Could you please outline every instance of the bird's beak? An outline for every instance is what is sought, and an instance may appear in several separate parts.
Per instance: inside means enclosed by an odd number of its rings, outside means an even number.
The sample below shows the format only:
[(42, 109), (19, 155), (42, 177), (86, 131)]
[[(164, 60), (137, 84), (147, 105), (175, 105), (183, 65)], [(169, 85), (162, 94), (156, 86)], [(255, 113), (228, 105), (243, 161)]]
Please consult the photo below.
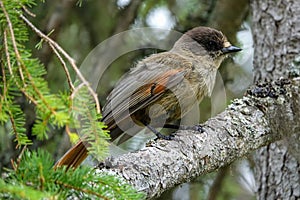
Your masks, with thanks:
[(238, 47), (231, 45), (227, 47), (225, 47), (222, 49), (221, 50), (222, 53), (224, 54), (236, 52), (243, 50), (242, 49)]

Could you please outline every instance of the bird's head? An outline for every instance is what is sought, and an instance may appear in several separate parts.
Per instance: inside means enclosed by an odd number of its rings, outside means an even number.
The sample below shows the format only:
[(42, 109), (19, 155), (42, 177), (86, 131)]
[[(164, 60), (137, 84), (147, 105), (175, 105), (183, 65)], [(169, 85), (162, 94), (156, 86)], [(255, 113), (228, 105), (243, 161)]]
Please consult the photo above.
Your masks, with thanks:
[(215, 66), (218, 68), (221, 63), (226, 56), (230, 53), (241, 51), (242, 49), (232, 45), (227, 39), (225, 35), (221, 32), (212, 28), (206, 27), (196, 27), (186, 32), (175, 44), (173, 48), (187, 53), (193, 55), (200, 57), (206, 58), (214, 62)]

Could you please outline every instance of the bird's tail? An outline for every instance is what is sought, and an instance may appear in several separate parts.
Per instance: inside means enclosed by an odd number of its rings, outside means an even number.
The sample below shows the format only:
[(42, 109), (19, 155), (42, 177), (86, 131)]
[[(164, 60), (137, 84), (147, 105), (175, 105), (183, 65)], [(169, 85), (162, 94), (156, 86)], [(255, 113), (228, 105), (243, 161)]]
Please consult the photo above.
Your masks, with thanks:
[(79, 142), (64, 154), (63, 157), (58, 160), (54, 166), (55, 170), (57, 167), (66, 166), (68, 171), (69, 168), (77, 168), (83, 161), (88, 155), (87, 144), (86, 145), (83, 141), (79, 141)]
[[(81, 140), (63, 155), (62, 158), (59, 159), (54, 166), (54, 168), (65, 166), (67, 167), (67, 171), (70, 168), (77, 168), (85, 159), (88, 155), (88, 151), (87, 148), (90, 144), (87, 142)], [(111, 138), (110, 141), (113, 141), (121, 135), (122, 131), (119, 127), (114, 127), (109, 133)]]

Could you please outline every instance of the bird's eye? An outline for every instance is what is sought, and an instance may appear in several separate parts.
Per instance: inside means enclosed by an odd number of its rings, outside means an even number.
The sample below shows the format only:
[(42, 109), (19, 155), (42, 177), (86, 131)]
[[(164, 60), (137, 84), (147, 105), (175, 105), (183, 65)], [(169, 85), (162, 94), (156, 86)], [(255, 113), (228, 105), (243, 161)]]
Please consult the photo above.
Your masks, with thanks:
[(208, 42), (209, 48), (209, 49), (214, 51), (218, 50), (218, 46), (220, 46), (214, 41), (210, 41)]

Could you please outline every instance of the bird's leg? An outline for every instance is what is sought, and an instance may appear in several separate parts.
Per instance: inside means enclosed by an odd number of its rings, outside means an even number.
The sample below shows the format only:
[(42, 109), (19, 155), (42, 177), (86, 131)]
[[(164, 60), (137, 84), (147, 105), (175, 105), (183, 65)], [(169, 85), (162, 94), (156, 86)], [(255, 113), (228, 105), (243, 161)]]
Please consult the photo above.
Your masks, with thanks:
[(172, 140), (173, 137), (174, 139), (174, 135), (170, 134), (172, 135), (164, 135), (162, 134), (153, 127), (149, 125), (146, 125), (147, 128), (151, 131), (157, 136), (156, 140), (159, 139)]
[(162, 127), (165, 128), (175, 129), (184, 130), (192, 130), (197, 131), (203, 133), (205, 131), (203, 127), (204, 126), (199, 125), (195, 125), (191, 126), (185, 125), (169, 124), (166, 124)]

